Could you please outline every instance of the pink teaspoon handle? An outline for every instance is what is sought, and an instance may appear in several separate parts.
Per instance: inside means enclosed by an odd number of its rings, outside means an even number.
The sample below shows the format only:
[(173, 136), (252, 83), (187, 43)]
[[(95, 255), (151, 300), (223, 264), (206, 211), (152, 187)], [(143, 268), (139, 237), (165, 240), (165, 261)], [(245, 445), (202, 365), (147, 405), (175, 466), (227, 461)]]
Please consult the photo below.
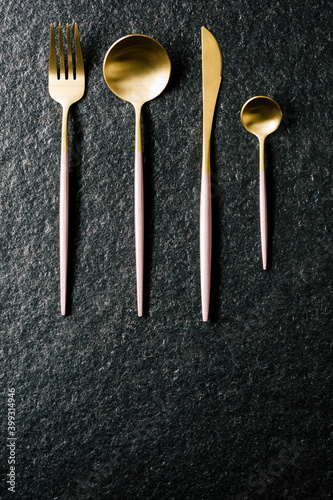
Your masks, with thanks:
[(267, 211), (267, 205), (266, 186), (265, 171), (260, 171), (260, 222), (261, 240), (262, 262), (263, 266), (263, 270), (267, 270), (267, 255), (268, 239), (267, 232), (268, 234)]
[(267, 270), (267, 258), (268, 236), (267, 208), (266, 180), (265, 170), (264, 151), (264, 139), (260, 139), (259, 142), (260, 173), (259, 182), (259, 190), (260, 222), (261, 244), (262, 260), (263, 270)]

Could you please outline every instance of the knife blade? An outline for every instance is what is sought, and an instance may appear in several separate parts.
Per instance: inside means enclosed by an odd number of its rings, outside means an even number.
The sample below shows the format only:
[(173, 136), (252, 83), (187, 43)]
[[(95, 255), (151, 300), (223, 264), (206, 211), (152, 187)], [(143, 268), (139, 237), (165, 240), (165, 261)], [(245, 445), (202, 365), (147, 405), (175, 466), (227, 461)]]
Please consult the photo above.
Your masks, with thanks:
[(203, 100), (203, 140), (202, 163), (200, 204), (200, 270), (201, 292), (202, 320), (207, 322), (209, 313), (211, 273), (212, 231), (211, 187), (210, 144), (213, 121), (216, 104), (217, 99), (222, 77), (222, 55), (218, 44), (211, 32), (204, 27), (201, 28), (202, 51), (202, 78)]

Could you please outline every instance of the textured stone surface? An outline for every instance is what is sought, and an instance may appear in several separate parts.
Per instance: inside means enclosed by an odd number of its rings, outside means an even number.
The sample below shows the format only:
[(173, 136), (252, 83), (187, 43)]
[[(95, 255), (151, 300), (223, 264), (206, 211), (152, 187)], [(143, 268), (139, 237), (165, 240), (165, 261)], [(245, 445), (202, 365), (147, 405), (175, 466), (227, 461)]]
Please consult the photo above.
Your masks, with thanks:
[[(252, 499), (328, 499), (331, 493), (332, 445), (329, 428), (332, 381), (332, 290), (331, 191), (332, 93), (330, 17), (325, 0), (285, 1), (148, 1), (90, 1), (26, 2), (1, 0), (0, 68), (1, 144), (0, 156), (1, 318), (1, 420), (4, 430), (1, 448), (1, 498), (11, 498), (5, 482), (8, 471), (6, 443), (7, 387), (16, 388), (17, 428), (16, 498), (23, 499)], [(146, 313), (143, 319), (136, 318), (133, 195), (134, 110), (111, 93), (103, 80), (102, 65), (107, 48), (120, 37), (132, 33), (143, 33), (154, 37), (166, 47), (173, 65), (171, 81), (165, 92), (143, 110), (146, 211)], [(61, 108), (48, 96), (49, 23), (78, 22), (87, 77), (85, 97), (73, 107), (70, 118), (71, 200), (70, 263), (70, 315), (62, 319), (59, 306), (58, 205)], [(200, 321), (200, 295), (198, 235), (201, 146), (201, 53), (200, 26), (210, 29), (220, 44), (224, 59), (223, 80), (217, 106), (212, 152), (214, 233), (213, 278), (210, 323)], [(269, 271), (261, 271), (258, 200), (258, 143), (240, 124), (240, 110), (245, 100), (260, 93), (277, 99), (285, 113), (281, 127), (267, 142), (270, 243)]]

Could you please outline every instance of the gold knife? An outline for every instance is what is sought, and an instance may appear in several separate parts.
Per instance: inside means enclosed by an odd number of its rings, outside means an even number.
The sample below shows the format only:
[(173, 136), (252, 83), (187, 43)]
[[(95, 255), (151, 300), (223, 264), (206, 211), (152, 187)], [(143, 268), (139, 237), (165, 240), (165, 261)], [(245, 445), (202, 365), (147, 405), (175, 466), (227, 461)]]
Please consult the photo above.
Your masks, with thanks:
[(210, 142), (214, 113), (218, 94), (222, 77), (222, 55), (218, 44), (214, 36), (203, 26), (201, 31), (202, 47), (202, 76), (203, 98), (203, 144), (202, 163), (201, 186), (200, 209), (200, 270), (201, 288), (202, 320), (207, 322), (209, 312), (211, 273), (212, 229), (211, 186), (210, 151)]

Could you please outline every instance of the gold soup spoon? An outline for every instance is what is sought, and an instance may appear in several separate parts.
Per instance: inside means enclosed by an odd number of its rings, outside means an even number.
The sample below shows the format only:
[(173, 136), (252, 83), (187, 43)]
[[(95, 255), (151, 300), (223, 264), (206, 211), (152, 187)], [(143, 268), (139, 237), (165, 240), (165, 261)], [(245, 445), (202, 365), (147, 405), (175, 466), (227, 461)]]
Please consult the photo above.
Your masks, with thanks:
[(169, 81), (171, 70), (171, 63), (167, 53), (161, 44), (149, 36), (137, 34), (133, 34), (124, 37), (115, 42), (109, 49), (104, 58), (103, 70), (105, 81), (114, 94), (133, 105), (135, 109), (135, 157), (134, 180), (135, 234), (137, 297), (138, 316), (143, 316), (143, 287), (144, 265), (144, 208), (143, 175), (142, 145), (141, 132), (141, 111), (142, 105), (158, 96), (164, 89)]
[(264, 145), (266, 137), (278, 129), (282, 118), (282, 112), (280, 107), (277, 102), (270, 98), (265, 96), (255, 96), (247, 101), (243, 106), (241, 112), (241, 120), (245, 129), (257, 137), (259, 141), (259, 158), (260, 180), (260, 221), (261, 245), (263, 268), (265, 271), (267, 268), (267, 204), (266, 187), (265, 172)]

